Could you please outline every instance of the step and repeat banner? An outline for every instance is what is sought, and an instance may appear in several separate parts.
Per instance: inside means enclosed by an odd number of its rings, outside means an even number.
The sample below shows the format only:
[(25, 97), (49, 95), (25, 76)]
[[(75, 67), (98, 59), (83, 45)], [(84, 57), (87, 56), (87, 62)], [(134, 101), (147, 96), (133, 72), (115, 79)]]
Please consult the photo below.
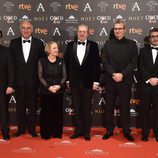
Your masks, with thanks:
[[(33, 36), (40, 38), (43, 42), (47, 42), (51, 40), (57, 41), (60, 47), (61, 53), (64, 53), (67, 43), (73, 39), (76, 33), (76, 29), (79, 24), (85, 24), (89, 26), (89, 30), (90, 34), (89, 39), (93, 40), (97, 42), (100, 50), (103, 46), (106, 40), (108, 40), (109, 33), (116, 19), (121, 19), (125, 21), (127, 28), (126, 33), (126, 37), (135, 40), (137, 44), (138, 48), (142, 48), (144, 43), (144, 39), (148, 34), (149, 30), (153, 27), (158, 27), (158, 0), (132, 0), (130, 1), (118, 0), (54, 0), (56, 1), (50, 0), (30, 1), (26, 0), (0, 0), (0, 28), (3, 32), (4, 39), (3, 42), (4, 45), (9, 46), (10, 40), (19, 36), (19, 22), (23, 19), (28, 19), (32, 22), (34, 29)], [(106, 87), (102, 86), (101, 85), (95, 93), (92, 101), (92, 122), (93, 126), (104, 126), (103, 116), (104, 112), (103, 107), (107, 106), (105, 101), (106, 91)], [(137, 77), (137, 70), (134, 77), (135, 81), (132, 86), (131, 93), (132, 91), (130, 108), (131, 110), (131, 126), (139, 127), (139, 120), (138, 113), (140, 104), (138, 86), (139, 77)], [(64, 117), (64, 125), (72, 125), (72, 119), (74, 114), (74, 110), (72, 108), (72, 103), (71, 94), (67, 89), (64, 98), (64, 107), (63, 111)], [(9, 107), (10, 124), (16, 124), (16, 92), (14, 95), (10, 96)], [(116, 108), (114, 112), (116, 122), (118, 126), (121, 126), (119, 121), (120, 117), (119, 108), (119, 100), (116, 103)], [(38, 107), (37, 112), (38, 120), (40, 115), (40, 96), (37, 99)]]

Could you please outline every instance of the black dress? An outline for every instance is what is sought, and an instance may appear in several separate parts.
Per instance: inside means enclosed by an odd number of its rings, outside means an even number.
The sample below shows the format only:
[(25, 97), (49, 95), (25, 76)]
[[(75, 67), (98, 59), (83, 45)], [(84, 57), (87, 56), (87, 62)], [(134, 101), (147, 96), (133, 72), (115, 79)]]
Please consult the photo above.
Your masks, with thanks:
[[(48, 60), (48, 58), (43, 58), (39, 60), (38, 67), (38, 72), (39, 78), (41, 85), (40, 89), (41, 95), (41, 99), (42, 103), (41, 112), (40, 129), (41, 137), (45, 139), (49, 139), (52, 135), (52, 137), (62, 138), (63, 126), (63, 100), (64, 84), (66, 80), (66, 74), (65, 65), (62, 58), (57, 58), (55, 62), (53, 63)], [(50, 86), (54, 86), (52, 85), (60, 85), (60, 90), (55, 93), (52, 93), (48, 90)]]

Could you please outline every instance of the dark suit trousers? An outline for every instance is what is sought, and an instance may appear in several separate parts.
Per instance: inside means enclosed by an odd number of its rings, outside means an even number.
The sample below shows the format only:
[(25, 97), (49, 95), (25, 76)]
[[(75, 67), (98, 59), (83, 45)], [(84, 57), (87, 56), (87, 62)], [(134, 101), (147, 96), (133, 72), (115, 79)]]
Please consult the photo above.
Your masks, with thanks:
[(152, 105), (153, 113), (153, 130), (155, 135), (158, 136), (158, 90), (154, 90), (154, 88), (150, 89), (149, 91), (141, 89), (141, 111), (140, 111), (142, 126), (142, 134), (146, 136), (150, 135), (149, 134), (150, 128), (150, 113), (151, 107)]
[[(16, 106), (17, 112), (18, 131), (23, 132), (27, 129), (26, 128), (28, 124), (28, 129), (30, 133), (35, 131), (36, 117), (36, 92), (35, 88), (25, 85), (27, 86), (19, 87), (18, 87), (14, 90), (16, 90), (16, 96), (17, 102)], [(26, 115), (26, 107), (28, 110), (28, 114), (26, 118)]]
[(105, 113), (106, 125), (107, 131), (111, 131), (111, 133), (114, 129), (114, 110), (116, 103), (116, 98), (118, 95), (119, 99), (119, 105), (121, 118), (121, 122), (123, 127), (123, 132), (126, 133), (130, 133), (130, 106), (131, 88), (131, 84), (126, 84), (122, 82), (118, 83), (111, 81), (109, 84), (109, 81), (106, 85), (106, 98)]
[(75, 114), (75, 132), (77, 134), (81, 134), (81, 133), (85, 135), (85, 136), (89, 136), (90, 135), (91, 123), (91, 102), (93, 93), (92, 89), (88, 89), (84, 87), (82, 83), (79, 84), (81, 85), (77, 88), (73, 88), (72, 86), (72, 102)]
[(3, 135), (8, 134), (9, 130), (8, 119), (8, 99), (5, 93), (1, 91), (0, 92), (0, 122), (2, 133)]

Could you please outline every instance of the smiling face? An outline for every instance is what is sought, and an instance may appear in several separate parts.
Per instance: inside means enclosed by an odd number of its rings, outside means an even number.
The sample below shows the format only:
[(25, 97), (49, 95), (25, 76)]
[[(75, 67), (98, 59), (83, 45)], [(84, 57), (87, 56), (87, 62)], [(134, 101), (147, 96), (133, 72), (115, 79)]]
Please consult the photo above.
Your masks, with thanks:
[(31, 23), (28, 21), (25, 21), (21, 22), (20, 26), (20, 30), (21, 34), (24, 39), (29, 39), (31, 36), (33, 31), (33, 27)]
[(88, 33), (88, 26), (84, 25), (79, 25), (81, 26), (78, 26), (77, 32), (77, 36), (78, 40), (80, 40), (82, 42), (86, 40), (89, 34)]
[(116, 23), (114, 26), (114, 34), (117, 39), (122, 39), (124, 37), (126, 30), (125, 31), (125, 26), (123, 22), (119, 22), (121, 23)]
[(54, 43), (51, 43), (49, 47), (48, 54), (50, 56), (57, 57), (59, 54), (59, 49), (57, 43), (53, 42)]

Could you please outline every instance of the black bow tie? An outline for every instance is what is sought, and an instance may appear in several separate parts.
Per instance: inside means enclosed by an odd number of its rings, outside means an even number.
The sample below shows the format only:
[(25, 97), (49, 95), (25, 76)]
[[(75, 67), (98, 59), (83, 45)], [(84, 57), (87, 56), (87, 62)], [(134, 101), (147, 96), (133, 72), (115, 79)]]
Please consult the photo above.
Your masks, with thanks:
[(78, 41), (78, 45), (82, 44), (84, 47), (85, 43), (86, 42), (82, 42)]
[(23, 43), (27, 43), (26, 42), (30, 43), (30, 40), (23, 40)]
[(158, 52), (158, 47), (151, 47), (151, 49), (156, 49)]

